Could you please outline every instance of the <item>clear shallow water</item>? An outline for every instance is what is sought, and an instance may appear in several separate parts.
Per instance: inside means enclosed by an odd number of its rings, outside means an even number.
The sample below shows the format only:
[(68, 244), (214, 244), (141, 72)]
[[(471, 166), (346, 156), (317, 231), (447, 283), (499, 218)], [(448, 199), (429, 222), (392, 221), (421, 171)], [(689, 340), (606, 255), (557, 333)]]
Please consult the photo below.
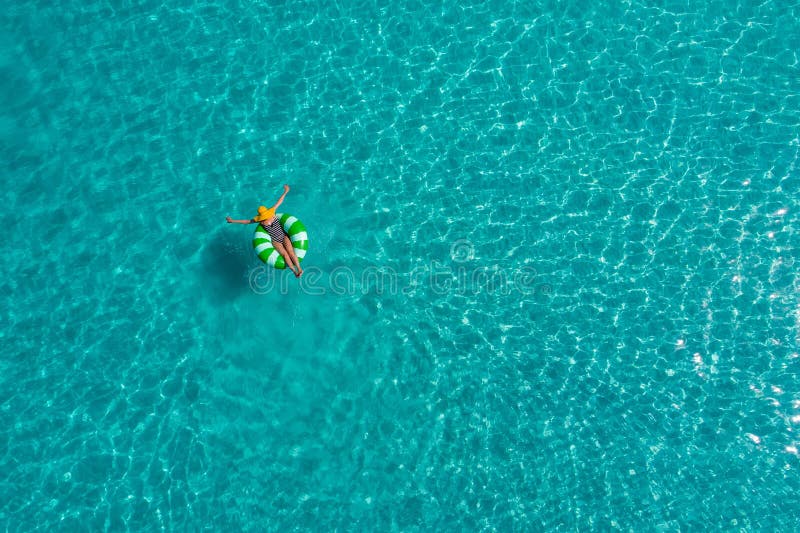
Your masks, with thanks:
[[(10, 529), (193, 529), (562, 530), (797, 529), (800, 410), (797, 253), (800, 8), (797, 3), (657, 2), (598, 7), (576, 3), (374, 4), (114, 3), (30, 4), (10, 5), (0, 17), (0, 140), (4, 236), (2, 264), (3, 354), (0, 370), (0, 521)], [(224, 225), (225, 215), (244, 218), (278, 195), (283, 182), (293, 185), (284, 207), (302, 218), (312, 235), (306, 282), (268, 290), (249, 242), (253, 227)], [(342, 292), (349, 266), (358, 279), (365, 269), (381, 267), (399, 287), (369, 281)], [(485, 266), (499, 287), (472, 276)]]

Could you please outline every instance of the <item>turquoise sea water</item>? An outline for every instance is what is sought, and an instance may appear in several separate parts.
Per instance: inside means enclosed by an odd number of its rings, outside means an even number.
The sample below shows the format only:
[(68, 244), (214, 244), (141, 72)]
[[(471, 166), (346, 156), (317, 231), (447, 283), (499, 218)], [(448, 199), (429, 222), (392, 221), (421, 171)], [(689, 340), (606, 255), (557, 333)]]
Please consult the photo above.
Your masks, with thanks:
[[(792, 530), (800, 529), (800, 278), (797, 274), (800, 176), (800, 5), (797, 1), (457, 2), (177, 2), (11, 2), (0, 14), (0, 164), (3, 237), (0, 288), (0, 522), (5, 530), (421, 531)], [(303, 282), (262, 269), (251, 248), (252, 226), (226, 225), (223, 217), (248, 218), (277, 198), (285, 182), (293, 187), (283, 206), (306, 224), (312, 241)]]

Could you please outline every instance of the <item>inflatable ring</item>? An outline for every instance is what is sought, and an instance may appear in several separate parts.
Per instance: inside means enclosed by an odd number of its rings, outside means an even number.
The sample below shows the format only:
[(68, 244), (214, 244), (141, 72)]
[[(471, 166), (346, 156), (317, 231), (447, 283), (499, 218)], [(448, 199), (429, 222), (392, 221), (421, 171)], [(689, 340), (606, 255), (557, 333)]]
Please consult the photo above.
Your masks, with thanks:
[[(307, 252), (309, 243), (306, 229), (302, 222), (292, 215), (277, 212), (276, 216), (280, 221), (285, 232), (290, 238), (299, 262), (302, 262)], [(264, 263), (277, 269), (286, 269), (286, 264), (284, 259), (272, 244), (270, 236), (262, 226), (258, 224), (255, 231), (252, 243), (256, 254)]]

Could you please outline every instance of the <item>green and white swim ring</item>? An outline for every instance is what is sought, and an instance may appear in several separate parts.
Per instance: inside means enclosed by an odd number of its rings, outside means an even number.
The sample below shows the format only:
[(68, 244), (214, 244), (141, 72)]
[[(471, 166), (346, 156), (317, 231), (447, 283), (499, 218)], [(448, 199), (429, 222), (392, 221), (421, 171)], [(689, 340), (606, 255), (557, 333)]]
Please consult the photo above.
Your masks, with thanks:
[[(279, 220), (285, 232), (290, 238), (299, 262), (302, 262), (307, 252), (309, 244), (307, 232), (305, 227), (301, 221), (292, 215), (283, 213), (277, 213), (276, 216)], [(256, 254), (264, 263), (277, 269), (285, 269), (286, 265), (285, 260), (273, 246), (269, 235), (265, 229), (258, 223), (253, 238), (253, 245)]]

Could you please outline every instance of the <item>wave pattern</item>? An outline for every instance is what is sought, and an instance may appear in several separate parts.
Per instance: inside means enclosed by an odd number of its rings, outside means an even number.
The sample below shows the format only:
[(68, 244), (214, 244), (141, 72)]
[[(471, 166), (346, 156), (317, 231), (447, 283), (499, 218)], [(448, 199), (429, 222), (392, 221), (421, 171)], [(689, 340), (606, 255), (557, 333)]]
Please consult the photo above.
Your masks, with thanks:
[[(186, 2), (14, 3), (0, 19), (0, 159), (6, 236), (1, 256), (4, 358), (0, 359), (0, 519), (10, 530), (161, 529), (576, 530), (797, 529), (800, 404), (800, 284), (796, 272), (800, 137), (800, 3), (629, 1), (602, 5), (541, 1), (444, 3)], [(304, 220), (312, 240), (303, 282), (271, 274), (256, 292), (250, 233), (224, 224), (224, 216), (249, 217), (287, 182), (293, 187), (285, 205)]]

